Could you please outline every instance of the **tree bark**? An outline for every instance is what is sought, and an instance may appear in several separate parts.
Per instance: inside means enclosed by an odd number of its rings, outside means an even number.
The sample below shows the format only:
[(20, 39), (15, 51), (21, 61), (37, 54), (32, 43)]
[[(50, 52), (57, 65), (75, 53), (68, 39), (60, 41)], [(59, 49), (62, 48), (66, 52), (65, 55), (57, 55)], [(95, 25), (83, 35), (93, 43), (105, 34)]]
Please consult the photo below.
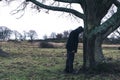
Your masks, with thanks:
[(96, 39), (95, 44), (95, 59), (97, 64), (98, 62), (98, 64), (104, 61), (105, 59), (103, 54), (102, 47), (103, 38), (102, 38), (100, 34)]
[(103, 40), (100, 36), (95, 38), (89, 39), (85, 37), (84, 38), (85, 42), (84, 40), (83, 47), (83, 62), (84, 60), (83, 64), (83, 68), (86, 69), (90, 69), (94, 68), (99, 64), (105, 60), (102, 49), (102, 44)]

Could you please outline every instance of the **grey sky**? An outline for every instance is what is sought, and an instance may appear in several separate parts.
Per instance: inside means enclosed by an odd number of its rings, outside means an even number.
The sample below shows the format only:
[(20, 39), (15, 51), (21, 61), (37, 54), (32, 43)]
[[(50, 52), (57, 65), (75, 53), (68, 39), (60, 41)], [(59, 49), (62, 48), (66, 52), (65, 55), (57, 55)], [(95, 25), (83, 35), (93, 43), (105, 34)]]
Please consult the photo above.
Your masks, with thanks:
[[(20, 32), (21, 34), (25, 29), (25, 31), (34, 30), (38, 33), (39, 37), (39, 38), (43, 38), (43, 37), (45, 34), (49, 36), (52, 32), (54, 32), (59, 33), (65, 31), (63, 30), (68, 30), (77, 28), (78, 26), (83, 25), (83, 23), (81, 20), (79, 24), (77, 21), (78, 20), (73, 19), (68, 16), (64, 15), (60, 16), (62, 13), (61, 14), (56, 12), (52, 12), (49, 14), (44, 13), (46, 12), (42, 12), (38, 13), (34, 11), (36, 10), (32, 10), (28, 8), (25, 13), (23, 17), (19, 19), (15, 19), (21, 15), (20, 13), (19, 13), (15, 15), (12, 15), (9, 13), (17, 7), (15, 3), (8, 6), (2, 5), (0, 5), (0, 26), (5, 26), (13, 30), (16, 30)], [(1, 2), (0, 4), (2, 4)]]

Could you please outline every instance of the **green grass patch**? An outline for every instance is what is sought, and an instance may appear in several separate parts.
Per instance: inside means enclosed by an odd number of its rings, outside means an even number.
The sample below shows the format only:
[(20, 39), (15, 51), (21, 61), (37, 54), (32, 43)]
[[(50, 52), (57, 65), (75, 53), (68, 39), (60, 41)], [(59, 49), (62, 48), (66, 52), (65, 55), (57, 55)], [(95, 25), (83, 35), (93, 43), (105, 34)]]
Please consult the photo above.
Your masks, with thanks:
[[(16, 44), (10, 43), (12, 44), (2, 46), (3, 51), (9, 53), (9, 57), (0, 57), (0, 80), (118, 80), (120, 79), (120, 75), (119, 71), (116, 73), (103, 73), (105, 72), (98, 74), (90, 74), (80, 73), (76, 75), (71, 74), (67, 74), (63, 73), (63, 71), (65, 66), (66, 56), (66, 51), (65, 49), (53, 48), (39, 48), (29, 47), (29, 48), (21, 46), (18, 44), (14, 45)], [(120, 70), (119, 68), (120, 66), (120, 51), (115, 49), (108, 49), (108, 48), (103, 50), (104, 52), (105, 57), (113, 59), (111, 61), (110, 59), (110, 64), (100, 64), (103, 65), (101, 69), (113, 69), (111, 68), (115, 67), (116, 70)], [(74, 68), (78, 69), (82, 66), (83, 62), (82, 55), (82, 49), (79, 49), (77, 54), (75, 55)], [(112, 64), (113, 66), (111, 66)], [(107, 68), (108, 67), (110, 68)]]

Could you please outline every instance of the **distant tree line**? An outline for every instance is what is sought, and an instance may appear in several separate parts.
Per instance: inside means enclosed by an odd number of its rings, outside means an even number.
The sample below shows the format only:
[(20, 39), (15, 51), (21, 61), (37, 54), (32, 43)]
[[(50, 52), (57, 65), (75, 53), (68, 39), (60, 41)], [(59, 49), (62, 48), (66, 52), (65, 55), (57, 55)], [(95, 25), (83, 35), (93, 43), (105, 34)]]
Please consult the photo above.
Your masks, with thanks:
[[(38, 35), (36, 31), (34, 30), (30, 30), (27, 32), (28, 31), (23, 31), (23, 33), (21, 33), (16, 30), (12, 30), (4, 26), (0, 26), (0, 41), (6, 41), (11, 40), (11, 36), (14, 36), (14, 38), (12, 38), (12, 40), (19, 41), (29, 40), (32, 41), (37, 39), (38, 41)], [(51, 41), (52, 39), (52, 41), (61, 42), (65, 42), (67, 38), (68, 38), (70, 33), (72, 30), (66, 30), (60, 33), (57, 33), (53, 32), (49, 35), (51, 36), (45, 35), (44, 34), (43, 39), (47, 41)], [(109, 35), (111, 37), (109, 37), (103, 41), (105, 42), (103, 43), (111, 43), (118, 44), (119, 43), (120, 45), (120, 26), (118, 29)], [(79, 36), (80, 40), (81, 43), (82, 41), (82, 35), (84, 34), (80, 34)]]
[[(63, 33), (58, 33), (52, 32), (50, 35), (50, 36), (45, 35), (43, 36), (44, 40), (49, 41), (53, 41), (58, 42), (59, 39), (59, 42), (65, 42), (67, 38), (68, 38), (70, 33), (72, 30), (67, 30), (65, 31), (61, 32)], [(104, 41), (104, 43), (113, 44), (120, 44), (120, 26), (119, 28), (109, 35)], [(79, 36), (80, 42), (84, 41), (83, 40), (82, 38), (83, 34), (82, 32)]]
[[(44, 35), (43, 37), (45, 41), (49, 41), (58, 42), (66, 42), (67, 38), (68, 40), (69, 35), (72, 30), (66, 30), (60, 33), (57, 33), (53, 32), (49, 35), (51, 36)], [(82, 41), (83, 37), (83, 33), (82, 32), (79, 36), (79, 41), (82, 42), (83, 40)]]
[(43, 38), (46, 39), (57, 39), (68, 38), (69, 34), (70, 34), (71, 30), (68, 31), (68, 30), (65, 31), (61, 33), (57, 33), (53, 32), (49, 35), (51, 36), (44, 35)]
[(38, 36), (35, 30), (29, 30), (28, 32), (24, 31), (23, 30), (23, 34), (22, 34), (16, 30), (12, 30), (4, 26), (0, 26), (0, 41), (6, 41), (11, 40), (10, 36), (11, 38), (11, 36), (15, 38), (12, 39), (13, 41), (13, 39), (17, 41), (27, 40), (28, 39), (32, 41), (36, 39), (37, 39)]

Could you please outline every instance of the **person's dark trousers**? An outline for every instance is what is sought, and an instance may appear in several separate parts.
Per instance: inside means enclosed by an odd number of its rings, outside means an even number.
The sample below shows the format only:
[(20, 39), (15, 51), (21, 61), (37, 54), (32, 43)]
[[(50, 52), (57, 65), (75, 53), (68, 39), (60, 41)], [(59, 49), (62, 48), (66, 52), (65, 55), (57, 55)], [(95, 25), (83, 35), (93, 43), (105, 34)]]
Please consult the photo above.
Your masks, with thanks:
[(71, 71), (72, 73), (74, 69), (73, 68), (74, 57), (75, 53), (68, 51), (67, 52), (67, 56), (66, 65), (65, 72), (71, 73)]

